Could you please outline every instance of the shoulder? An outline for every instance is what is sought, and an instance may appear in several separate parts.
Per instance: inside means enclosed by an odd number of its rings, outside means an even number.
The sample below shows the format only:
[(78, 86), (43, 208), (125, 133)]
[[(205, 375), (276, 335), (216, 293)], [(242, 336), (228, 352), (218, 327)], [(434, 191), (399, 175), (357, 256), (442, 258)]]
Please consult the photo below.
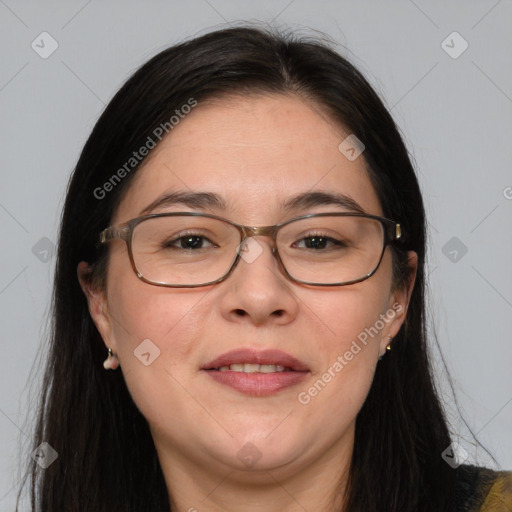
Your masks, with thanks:
[(512, 472), (508, 471), (495, 471), (488, 468), (469, 465), (462, 465), (457, 468), (456, 485), (456, 494), (457, 512), (512, 512)]

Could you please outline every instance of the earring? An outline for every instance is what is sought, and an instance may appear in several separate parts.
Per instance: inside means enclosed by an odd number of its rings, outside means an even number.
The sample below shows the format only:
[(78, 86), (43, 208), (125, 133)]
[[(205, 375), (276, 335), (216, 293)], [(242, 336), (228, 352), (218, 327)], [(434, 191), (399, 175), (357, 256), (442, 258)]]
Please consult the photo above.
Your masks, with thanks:
[(119, 362), (117, 356), (113, 354), (111, 348), (108, 348), (108, 354), (107, 358), (104, 362), (103, 365), (105, 370), (115, 370), (119, 367)]
[[(391, 335), (388, 335), (388, 345), (386, 346), (386, 350), (389, 351), (391, 350), (391, 343), (392, 339), (393, 339)], [(378, 361), (382, 360), (382, 359), (386, 353), (385, 351), (385, 353), (380, 355)]]
[(388, 352), (389, 351), (391, 350), (391, 343), (392, 339), (393, 339), (391, 335), (388, 335), (388, 344), (386, 348)]

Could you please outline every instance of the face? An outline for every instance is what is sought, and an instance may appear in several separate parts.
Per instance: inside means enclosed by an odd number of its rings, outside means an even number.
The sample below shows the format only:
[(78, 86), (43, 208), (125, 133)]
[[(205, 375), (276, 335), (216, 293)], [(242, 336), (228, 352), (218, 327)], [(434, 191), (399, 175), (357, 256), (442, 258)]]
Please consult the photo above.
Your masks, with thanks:
[[(167, 470), (178, 472), (180, 468), (210, 468), (212, 472), (229, 469), (266, 469), (281, 477), (303, 471), (316, 461), (336, 465), (351, 451), (356, 416), (369, 390), (379, 356), (398, 331), (405, 317), (407, 291), (393, 289), (390, 248), (386, 249), (379, 268), (371, 278), (350, 286), (322, 287), (297, 284), (286, 278), (273, 254), (271, 237), (255, 238), (262, 251), (253, 261), (241, 259), (231, 275), (221, 283), (198, 288), (182, 289), (153, 286), (138, 279), (130, 265), (127, 248), (121, 239), (109, 243), (110, 257), (105, 291), (87, 289), (92, 316), (107, 346), (116, 353), (131, 396), (149, 424), (161, 460), (169, 461)], [(161, 204), (150, 213), (198, 211), (215, 214), (242, 225), (267, 226), (308, 213), (349, 212), (349, 207), (329, 204), (283, 211), (284, 202), (298, 194), (318, 191), (342, 194), (354, 200), (367, 214), (383, 215), (362, 156), (350, 162), (337, 147), (348, 134), (322, 114), (318, 108), (296, 97), (270, 95), (230, 98), (202, 103), (177, 125), (145, 161), (120, 204), (112, 222), (115, 226), (141, 215), (147, 207), (169, 192), (211, 192), (221, 197), (226, 206), (196, 208), (182, 204)], [(262, 351), (281, 351), (267, 362), (278, 364), (283, 352), (300, 362), (303, 370), (289, 378), (275, 372), (249, 382), (238, 374), (234, 387), (208, 370), (208, 363), (235, 349), (245, 349), (257, 359)], [(135, 355), (144, 339), (145, 347), (147, 366)]]

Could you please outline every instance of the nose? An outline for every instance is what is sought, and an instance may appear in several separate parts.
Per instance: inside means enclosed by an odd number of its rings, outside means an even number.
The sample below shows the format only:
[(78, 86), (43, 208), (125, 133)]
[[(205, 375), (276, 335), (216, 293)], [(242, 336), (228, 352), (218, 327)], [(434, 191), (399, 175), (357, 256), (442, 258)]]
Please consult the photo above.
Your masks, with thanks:
[(259, 236), (247, 238), (239, 248), (240, 259), (237, 266), (227, 280), (221, 284), (223, 294), (221, 300), (222, 315), (230, 321), (243, 322), (249, 322), (255, 325), (261, 325), (267, 323), (274, 323), (285, 324), (291, 322), (297, 314), (298, 308), (298, 300), (293, 291), (294, 284), (286, 278), (279, 264), (275, 254), (275, 249), (268, 238)]

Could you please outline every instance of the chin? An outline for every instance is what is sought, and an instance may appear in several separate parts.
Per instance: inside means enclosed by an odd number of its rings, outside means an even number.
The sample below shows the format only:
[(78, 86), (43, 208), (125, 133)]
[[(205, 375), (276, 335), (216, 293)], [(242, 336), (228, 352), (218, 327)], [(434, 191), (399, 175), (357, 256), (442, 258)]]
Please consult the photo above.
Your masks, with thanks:
[(227, 458), (224, 453), (222, 462), (230, 471), (234, 471), (232, 478), (241, 482), (256, 484), (267, 484), (271, 481), (275, 481), (272, 477), (278, 474), (281, 479), (298, 471), (298, 454), (296, 449), (271, 453), (265, 448), (261, 449), (254, 445), (247, 443), (237, 452), (233, 453)]
[(299, 458), (301, 452), (302, 440), (297, 439), (290, 435), (289, 431), (283, 431), (281, 435), (268, 436), (267, 432), (271, 432), (271, 429), (265, 430), (265, 434), (258, 437), (253, 435), (239, 436), (228, 441), (228, 446), (224, 446), (225, 450), (220, 453), (218, 451), (219, 444), (216, 445), (216, 458), (226, 465), (234, 470), (241, 471), (245, 473), (256, 475), (257, 473), (271, 471), (291, 465)]

